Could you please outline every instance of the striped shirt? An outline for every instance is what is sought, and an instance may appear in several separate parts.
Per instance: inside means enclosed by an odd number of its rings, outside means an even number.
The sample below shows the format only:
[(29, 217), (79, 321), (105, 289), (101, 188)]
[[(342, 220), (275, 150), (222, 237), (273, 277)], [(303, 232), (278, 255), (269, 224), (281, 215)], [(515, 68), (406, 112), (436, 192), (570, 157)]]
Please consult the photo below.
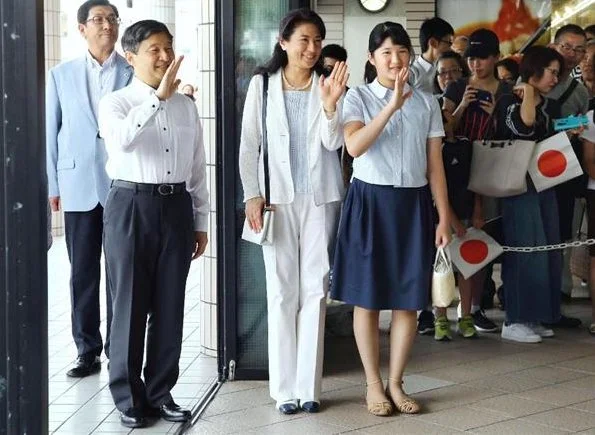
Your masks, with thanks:
[[(406, 100), (402, 108), (395, 112), (377, 139), (365, 153), (353, 160), (353, 177), (370, 184), (389, 185), (396, 187), (421, 187), (427, 185), (427, 138), (444, 137), (441, 113), (436, 97), (413, 88), (413, 95)], [(384, 87), (376, 80), (369, 84), (350, 89), (346, 95), (343, 107), (344, 124), (358, 120), (368, 125), (390, 101), (393, 90)]]
[(87, 84), (91, 107), (97, 118), (99, 102), (103, 96), (113, 91), (115, 86), (116, 74), (116, 51), (114, 50), (101, 66), (95, 58), (87, 51), (86, 57), (87, 61), (86, 65), (87, 77)]
[(308, 104), (310, 92), (298, 91), (284, 91), (284, 98), (288, 122), (290, 145), (290, 164), (295, 193), (302, 194), (308, 194), (312, 193), (312, 189), (309, 177), (309, 168), (307, 142), (307, 120)]

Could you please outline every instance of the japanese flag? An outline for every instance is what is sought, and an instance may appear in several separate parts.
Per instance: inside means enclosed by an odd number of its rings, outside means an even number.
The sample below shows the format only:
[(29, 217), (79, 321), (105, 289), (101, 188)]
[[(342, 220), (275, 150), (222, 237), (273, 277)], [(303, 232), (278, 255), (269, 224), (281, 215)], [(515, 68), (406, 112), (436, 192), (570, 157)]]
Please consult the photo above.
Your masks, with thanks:
[(577, 177), (583, 174), (580, 164), (573, 150), (566, 132), (561, 132), (536, 144), (534, 153), (528, 171), (538, 192), (542, 191)]
[(448, 246), (448, 250), (452, 261), (458, 270), (466, 280), (499, 256), (503, 252), (502, 248), (496, 241), (483, 231), (472, 227), (468, 229), (465, 235), (461, 238), (455, 236)]

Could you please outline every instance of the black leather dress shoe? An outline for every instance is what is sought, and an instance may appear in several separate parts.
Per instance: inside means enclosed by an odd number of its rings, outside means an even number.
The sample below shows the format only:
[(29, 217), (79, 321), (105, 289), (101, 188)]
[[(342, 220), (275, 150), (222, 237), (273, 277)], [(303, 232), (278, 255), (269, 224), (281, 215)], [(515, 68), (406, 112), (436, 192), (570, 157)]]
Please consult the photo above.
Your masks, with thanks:
[(164, 420), (172, 422), (185, 422), (191, 419), (191, 412), (188, 410), (182, 408), (172, 401), (167, 403), (160, 406), (160, 415)]
[(147, 424), (146, 420), (143, 414), (139, 409), (135, 408), (130, 408), (122, 413), (121, 411), (120, 417), (120, 421), (123, 426), (130, 428), (141, 428), (146, 426)]
[(94, 355), (83, 355), (78, 357), (73, 368), (69, 370), (66, 374), (70, 377), (79, 378), (86, 377), (95, 373), (99, 372), (101, 368), (101, 363), (99, 357)]

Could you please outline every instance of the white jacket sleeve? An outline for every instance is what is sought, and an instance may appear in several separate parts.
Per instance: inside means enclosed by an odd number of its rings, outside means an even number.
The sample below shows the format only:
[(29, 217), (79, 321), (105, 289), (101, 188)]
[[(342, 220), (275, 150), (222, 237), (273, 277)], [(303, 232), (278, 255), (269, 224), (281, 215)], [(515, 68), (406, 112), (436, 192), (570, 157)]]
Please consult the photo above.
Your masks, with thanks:
[(257, 197), (261, 195), (258, 178), (258, 170), (259, 164), (260, 148), (262, 141), (261, 115), (262, 105), (262, 88), (263, 84), (261, 75), (255, 75), (250, 82), (245, 101), (243, 113), (240, 142), (239, 159), (239, 171), (244, 193), (244, 201)]
[(320, 132), (321, 140), (324, 147), (330, 151), (333, 151), (341, 148), (344, 142), (343, 134), (342, 111), (342, 107), (343, 97), (341, 97), (337, 103), (335, 112), (332, 118), (328, 120), (323, 108), (321, 113)]

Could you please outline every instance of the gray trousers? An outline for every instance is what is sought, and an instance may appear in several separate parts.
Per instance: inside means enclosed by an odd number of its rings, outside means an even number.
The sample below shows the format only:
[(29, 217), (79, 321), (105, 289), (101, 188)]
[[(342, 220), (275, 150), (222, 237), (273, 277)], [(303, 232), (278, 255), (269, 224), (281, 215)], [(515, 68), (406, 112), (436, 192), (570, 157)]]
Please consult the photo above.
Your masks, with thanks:
[[(113, 186), (109, 193), (104, 215), (104, 241), (107, 270), (113, 297), (113, 315), (111, 335), (111, 351), (109, 369), (109, 386), (116, 406), (121, 412), (131, 408), (157, 407), (171, 400), (170, 391), (178, 380), (183, 327), (185, 288), (194, 245), (193, 216), (191, 200), (187, 191), (165, 196)], [(142, 380), (141, 375), (146, 334), (146, 361)]]

